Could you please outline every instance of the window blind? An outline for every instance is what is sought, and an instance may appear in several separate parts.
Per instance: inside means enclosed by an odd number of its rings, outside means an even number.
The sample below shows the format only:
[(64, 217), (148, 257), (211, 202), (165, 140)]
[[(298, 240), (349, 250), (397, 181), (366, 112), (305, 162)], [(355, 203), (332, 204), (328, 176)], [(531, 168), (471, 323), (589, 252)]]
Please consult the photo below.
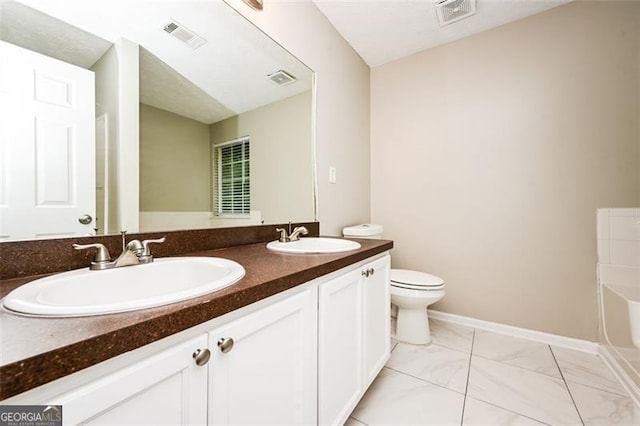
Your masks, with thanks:
[(217, 214), (250, 214), (250, 150), (249, 137), (245, 138), (216, 146), (217, 162)]

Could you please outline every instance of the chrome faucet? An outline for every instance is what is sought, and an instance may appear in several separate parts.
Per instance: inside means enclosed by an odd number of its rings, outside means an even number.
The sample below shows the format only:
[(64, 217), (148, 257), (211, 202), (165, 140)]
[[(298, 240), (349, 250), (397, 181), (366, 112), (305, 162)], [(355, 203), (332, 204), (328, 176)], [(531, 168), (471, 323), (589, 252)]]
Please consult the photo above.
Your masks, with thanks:
[(152, 243), (161, 243), (165, 241), (165, 237), (153, 240), (145, 240), (141, 241), (134, 239), (125, 244), (125, 237), (126, 231), (122, 231), (122, 241), (123, 249), (121, 254), (114, 260), (111, 259), (108, 249), (102, 243), (96, 243), (84, 245), (72, 244), (76, 250), (80, 250), (92, 248), (97, 248), (96, 254), (93, 260), (90, 264), (90, 270), (101, 270), (147, 263), (153, 262), (153, 257), (150, 252), (149, 245)]
[(294, 228), (290, 235), (287, 235), (287, 230), (283, 228), (276, 228), (276, 231), (280, 233), (279, 242), (287, 242), (296, 241), (300, 239), (300, 235), (307, 235), (309, 232), (307, 228), (303, 226), (298, 227)]

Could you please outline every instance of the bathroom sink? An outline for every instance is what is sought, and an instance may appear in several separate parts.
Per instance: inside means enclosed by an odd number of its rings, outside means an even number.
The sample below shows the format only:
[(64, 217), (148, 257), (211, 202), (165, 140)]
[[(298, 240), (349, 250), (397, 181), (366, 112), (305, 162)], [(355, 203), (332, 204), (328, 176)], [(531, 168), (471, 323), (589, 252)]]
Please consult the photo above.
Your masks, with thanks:
[(288, 253), (305, 253), (309, 254), (316, 253), (335, 253), (359, 249), (362, 246), (357, 242), (345, 239), (321, 237), (307, 237), (294, 241), (288, 242), (272, 241), (267, 244), (267, 249), (279, 252)]
[(152, 263), (91, 272), (88, 268), (61, 273), (33, 281), (14, 290), (3, 299), (3, 306), (9, 310), (26, 314), (50, 316), (79, 316), (96, 315), (137, 310), (181, 301), (203, 295), (232, 285), (244, 276), (245, 270), (241, 265), (233, 261), (221, 258), (197, 257), (178, 257), (174, 258), (157, 259)]

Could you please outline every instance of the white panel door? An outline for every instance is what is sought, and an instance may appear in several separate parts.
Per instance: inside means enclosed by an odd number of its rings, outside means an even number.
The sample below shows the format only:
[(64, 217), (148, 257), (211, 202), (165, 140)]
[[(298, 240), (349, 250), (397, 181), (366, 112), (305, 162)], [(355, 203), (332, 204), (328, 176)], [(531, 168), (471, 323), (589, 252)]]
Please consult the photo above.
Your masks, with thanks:
[(318, 400), (318, 424), (327, 425), (343, 424), (361, 397), (363, 388), (363, 322), (362, 271), (358, 269), (319, 285), (318, 370), (319, 391)]
[[(210, 378), (209, 423), (217, 425), (256, 425), (261, 424), (284, 425), (307, 425), (316, 424), (317, 378), (316, 374), (317, 356), (317, 300), (315, 289), (311, 288), (210, 332), (209, 345), (213, 353), (210, 365)], [(233, 339), (233, 346), (225, 352), (217, 344), (222, 339)]]
[(78, 220), (83, 215), (95, 216), (95, 105), (94, 72), (0, 41), (0, 114), (3, 118), (0, 139), (1, 158), (0, 163), (0, 237), (14, 239), (47, 238), (94, 234), (94, 221), (84, 224)]

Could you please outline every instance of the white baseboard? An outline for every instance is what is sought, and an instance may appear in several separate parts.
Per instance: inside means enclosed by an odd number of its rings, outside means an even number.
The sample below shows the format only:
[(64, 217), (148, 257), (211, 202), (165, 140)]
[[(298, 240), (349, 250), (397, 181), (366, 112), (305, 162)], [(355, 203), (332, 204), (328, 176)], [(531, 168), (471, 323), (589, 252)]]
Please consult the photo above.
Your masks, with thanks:
[(453, 314), (431, 310), (428, 310), (428, 316), (434, 319), (494, 332), (527, 339), (550, 345), (571, 349), (592, 354), (599, 354), (599, 343), (532, 330), (501, 324)]
[(640, 406), (640, 389), (636, 383), (629, 377), (628, 373), (624, 370), (606, 345), (601, 345), (599, 353), (600, 357), (621, 384), (629, 394), (639, 408)]

